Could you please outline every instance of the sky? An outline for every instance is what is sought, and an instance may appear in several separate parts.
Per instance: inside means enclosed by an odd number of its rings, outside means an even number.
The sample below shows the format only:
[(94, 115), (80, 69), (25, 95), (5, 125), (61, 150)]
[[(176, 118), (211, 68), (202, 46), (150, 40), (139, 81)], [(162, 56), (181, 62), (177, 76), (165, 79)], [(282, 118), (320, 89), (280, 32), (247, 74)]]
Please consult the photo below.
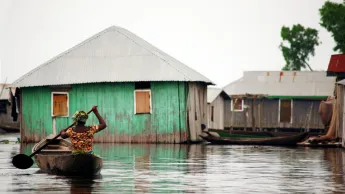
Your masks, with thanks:
[[(86, 0), (0, 0), (0, 59), (1, 63), (0, 78), (1, 82), (11, 83), (26, 73), (43, 63), (106, 28), (115, 25), (125, 28), (207, 77), (220, 88), (238, 79), (243, 75), (243, 71), (279, 71), (285, 64), (279, 45), (281, 41), (280, 32), (282, 25), (291, 26), (298, 23), (319, 30), (319, 36), (322, 44), (316, 48), (315, 56), (308, 61), (314, 70), (326, 70), (332, 54), (337, 54), (333, 50), (335, 44), (330, 33), (319, 25), (320, 19), (318, 11), (326, 0), (207, 0)], [(342, 2), (342, 0), (331, 0), (335, 2)]]

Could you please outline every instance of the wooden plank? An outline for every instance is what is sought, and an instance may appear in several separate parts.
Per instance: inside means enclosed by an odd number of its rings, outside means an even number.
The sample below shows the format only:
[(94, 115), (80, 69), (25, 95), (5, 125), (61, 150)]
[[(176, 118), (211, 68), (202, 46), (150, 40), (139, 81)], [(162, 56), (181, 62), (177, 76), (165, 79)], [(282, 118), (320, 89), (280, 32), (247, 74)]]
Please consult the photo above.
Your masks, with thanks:
[(140, 114), (141, 113), (150, 113), (150, 95), (148, 91), (137, 91), (135, 92), (136, 96), (136, 113)]
[(67, 108), (67, 103), (68, 99), (67, 98), (67, 94), (54, 94), (53, 97), (53, 115), (56, 116), (64, 116), (68, 115)]
[(290, 123), (291, 121), (291, 100), (281, 100), (280, 109), (280, 122), (285, 123)]

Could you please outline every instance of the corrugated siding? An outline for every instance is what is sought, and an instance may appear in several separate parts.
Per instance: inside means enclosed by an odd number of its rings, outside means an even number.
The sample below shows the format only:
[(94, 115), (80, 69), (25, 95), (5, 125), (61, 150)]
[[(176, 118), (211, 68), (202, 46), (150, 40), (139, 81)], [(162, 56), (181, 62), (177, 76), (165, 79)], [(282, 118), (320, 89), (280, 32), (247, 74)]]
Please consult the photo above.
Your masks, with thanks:
[(202, 132), (201, 129), (201, 124), (203, 124), (207, 125), (207, 88), (206, 84), (198, 83), (189, 83), (187, 106), (188, 108), (188, 118), (189, 134), (190, 140), (194, 142), (196, 141), (200, 141), (202, 140), (200, 136)]
[[(22, 91), (22, 112), (21, 135), (21, 139), (24, 141), (29, 140), (34, 141), (38, 141), (42, 138), (52, 133), (52, 128), (51, 105), (51, 95), (49, 87), (40, 87), (38, 88), (24, 88)], [(67, 125), (63, 126), (67, 128)]]
[[(219, 96), (210, 104), (208, 104), (208, 125), (207, 127), (211, 129), (224, 129), (224, 99), (221, 95), (217, 95)], [(215, 108), (213, 108), (214, 110), (213, 120), (212, 122), (211, 117), (212, 106)]]
[(262, 120), (261, 124), (261, 128), (274, 128), (278, 126), (279, 104), (279, 100), (275, 99), (264, 99), (260, 102), (262, 102), (261, 115)]
[(324, 128), (324, 127), (322, 123), (320, 115), (318, 113), (319, 106), (321, 101), (319, 100), (293, 100), (293, 115), (292, 113), (293, 118), (293, 122), (292, 127), (295, 128), (307, 128), (320, 129)]
[[(324, 127), (320, 117), (318, 111), (320, 100), (293, 100), (292, 117), (293, 121), (291, 125), (291, 123), (278, 123), (279, 113), (279, 99), (262, 99), (260, 100), (255, 100), (253, 114), (254, 112), (255, 124), (255, 128), (261, 129), (264, 128), (302, 128), (323, 129)], [(249, 106), (249, 108), (242, 112), (231, 112), (231, 101), (229, 100), (225, 101), (225, 127), (228, 128), (234, 127), (235, 128), (252, 128), (252, 110), (251, 110), (253, 99), (245, 99), (244, 104)], [(307, 117), (309, 114), (310, 106), (313, 103), (309, 120)]]
[[(180, 82), (151, 82), (152, 110), (152, 114), (146, 114), (134, 115), (134, 95), (135, 83), (113, 83), (73, 85), (69, 93), (70, 101), (70, 116), (79, 109), (87, 111), (94, 105), (98, 105), (101, 115), (106, 119), (108, 127), (100, 133), (96, 134), (95, 141), (98, 142), (167, 142), (171, 143), (185, 141), (187, 128), (186, 121), (186, 88), (184, 83)], [(24, 130), (26, 135), (29, 132), (42, 138), (46, 135), (41, 135), (43, 132), (52, 133), (52, 119), (50, 115), (51, 108), (50, 89), (46, 87), (41, 88), (24, 88), (24, 96), (23, 100), (25, 116), (24, 122), (25, 126)], [(58, 132), (73, 122), (70, 118), (60, 117), (56, 119), (56, 128)], [(97, 119), (92, 113), (87, 123), (88, 125), (98, 123)], [(45, 126), (30, 124), (37, 121), (38, 119)], [(37, 111), (32, 114), (33, 106)], [(30, 136), (26, 136), (31, 140)], [(32, 103), (33, 101), (38, 103)]]

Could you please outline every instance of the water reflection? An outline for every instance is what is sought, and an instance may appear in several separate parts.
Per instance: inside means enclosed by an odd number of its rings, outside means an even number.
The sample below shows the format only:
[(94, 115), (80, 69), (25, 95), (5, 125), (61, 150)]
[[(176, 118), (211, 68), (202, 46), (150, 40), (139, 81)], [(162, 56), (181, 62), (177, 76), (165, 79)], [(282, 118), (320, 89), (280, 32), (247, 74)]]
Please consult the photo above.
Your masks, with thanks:
[(160, 145), (144, 144), (95, 144), (94, 152), (104, 158), (104, 166), (101, 172), (101, 176), (87, 179), (74, 177), (57, 176), (40, 173), (35, 163), (31, 169), (23, 170), (15, 169), (10, 163), (10, 158), (20, 152), (30, 155), (33, 144), (24, 145), (1, 145), (0, 154), (0, 169), (3, 176), (0, 176), (0, 193), (10, 192), (21, 193), (192, 193), (300, 193), (345, 193), (344, 178), (344, 161), (345, 154), (342, 149), (324, 149), (246, 146), (178, 145), (164, 144)]
[(70, 184), (70, 193), (73, 194), (91, 194), (93, 190), (93, 188), (95, 188), (99, 187), (99, 182), (94, 181), (97, 179), (101, 179), (102, 178), (98, 176), (98, 177), (87, 178), (73, 177), (67, 177), (67, 184)]
[(345, 193), (344, 184), (344, 178), (345, 170), (344, 172), (345, 160), (345, 153), (343, 149), (325, 149), (324, 152), (324, 158), (327, 162), (328, 166), (328, 170), (331, 172), (332, 176), (331, 181), (334, 182), (334, 186), (333, 193)]

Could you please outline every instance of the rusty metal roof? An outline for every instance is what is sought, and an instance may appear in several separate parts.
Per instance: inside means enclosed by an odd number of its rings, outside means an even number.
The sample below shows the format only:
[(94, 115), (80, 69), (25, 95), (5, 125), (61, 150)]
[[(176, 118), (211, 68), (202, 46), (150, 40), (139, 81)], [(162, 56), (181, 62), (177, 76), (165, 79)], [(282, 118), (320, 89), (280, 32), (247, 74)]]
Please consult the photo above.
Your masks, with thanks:
[(34, 86), (57, 85), (104, 82), (126, 82), (149, 81), (174, 81), (197, 82), (204, 82), (211, 85), (214, 85), (209, 79), (167, 54), (152, 45), (124, 28), (113, 26), (100, 32), (43, 64), (21, 77), (12, 84), (13, 87), (27, 87)]
[(271, 96), (329, 96), (333, 94), (334, 87), (335, 83), (335, 77), (327, 77), (325, 71), (295, 71), (245, 71), (243, 77), (231, 83), (222, 89), (230, 96), (235, 95), (243, 95), (248, 93), (255, 94), (261, 94)]
[(327, 72), (340, 73), (345, 73), (345, 54), (335, 54), (337, 55), (332, 55), (331, 57), (327, 71)]

